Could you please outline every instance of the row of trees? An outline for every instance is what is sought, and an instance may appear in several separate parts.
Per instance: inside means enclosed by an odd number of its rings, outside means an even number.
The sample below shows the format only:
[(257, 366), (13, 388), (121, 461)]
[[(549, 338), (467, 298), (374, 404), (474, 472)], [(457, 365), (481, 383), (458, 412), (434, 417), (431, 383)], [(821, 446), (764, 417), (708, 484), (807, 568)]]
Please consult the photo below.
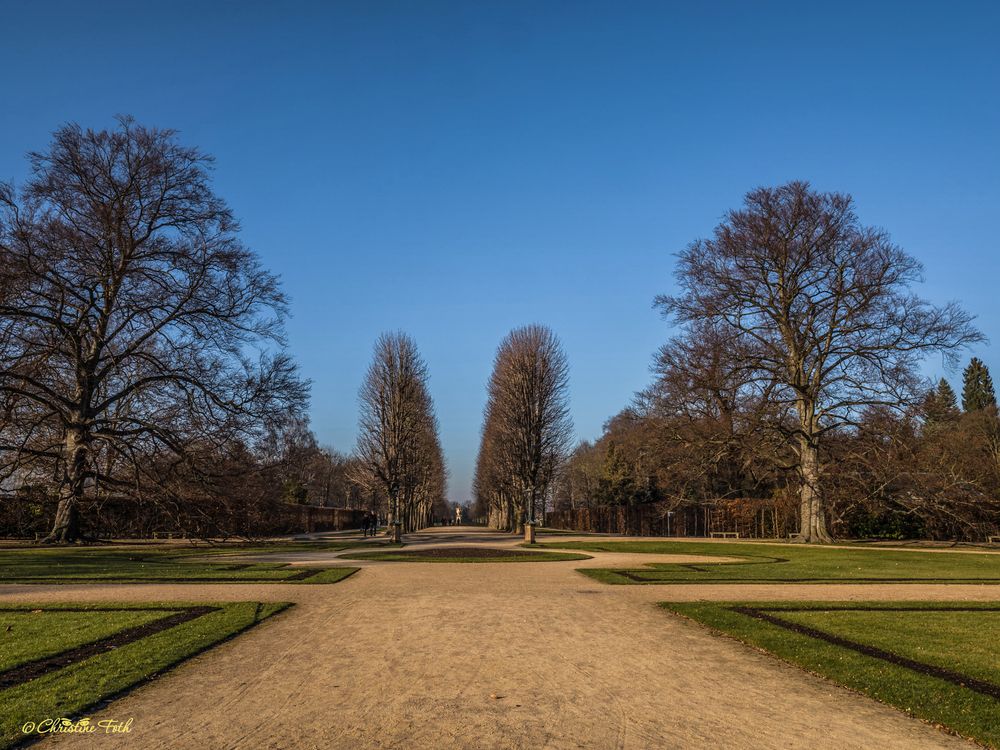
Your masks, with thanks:
[[(555, 510), (616, 506), (650, 505), (664, 514), (685, 505), (728, 498), (766, 502), (779, 518), (775, 526), (790, 532), (797, 529), (798, 479), (794, 449), (767, 427), (772, 415), (762, 421), (760, 402), (744, 403), (730, 409), (718, 409), (718, 389), (679, 388), (677, 379), (660, 376), (632, 405), (608, 421), (599, 440), (578, 444), (558, 479), (553, 497)], [(831, 534), (843, 537), (978, 539), (995, 532), (1000, 518), (1000, 422), (991, 389), (982, 390), (983, 397), (960, 408), (951, 386), (943, 379), (919, 404), (900, 410), (882, 408), (866, 411), (854, 428), (828, 436), (821, 451)], [(980, 361), (974, 359), (969, 370), (988, 373)]]
[(832, 524), (838, 534), (873, 533), (878, 527), (895, 526), (894, 534), (925, 533), (943, 536), (979, 535), (996, 524), (1000, 492), (995, 400), (984, 364), (974, 359), (965, 373), (962, 415), (942, 385), (930, 398), (918, 367), (928, 354), (938, 354), (950, 365), (964, 348), (984, 340), (968, 313), (955, 304), (934, 306), (912, 293), (923, 269), (882, 230), (860, 223), (849, 195), (815, 192), (803, 182), (749, 192), (741, 209), (729, 212), (710, 239), (698, 240), (679, 255), (676, 294), (660, 296), (655, 303), (679, 331), (657, 354), (654, 383), (624, 412), (609, 422), (599, 443), (578, 447), (562, 476), (555, 496), (561, 508), (585, 502), (625, 503), (769, 497), (784, 506), (795, 497), (800, 534), (805, 541), (830, 541)]
[(488, 387), (488, 395), (474, 480), (474, 513), (495, 528), (521, 532), (526, 523), (535, 523), (549, 499), (551, 489), (572, 438), (572, 426), (568, 406), (568, 363), (557, 338), (550, 329), (536, 324), (513, 330), (504, 338), (497, 351)]
[(347, 455), (327, 446), (321, 446), (305, 419), (292, 419), (267, 439), (262, 447), (267, 463), (275, 467), (277, 478), (273, 486), (285, 503), (369, 510), (384, 510), (385, 502), (382, 496), (371, 492), (356, 480), (360, 469), (360, 461), (356, 455)]
[[(71, 541), (82, 534), (82, 512), (109, 519), (115, 511), (208, 534), (253, 527), (280, 502), (340, 498), (384, 508), (407, 530), (445, 514), (445, 471), (424, 364), (412, 340), (400, 333), (381, 336), (362, 389), (359, 445), (352, 459), (320, 449), (303, 419), (309, 391), (284, 345), (287, 302), (275, 277), (242, 242), (232, 212), (210, 187), (210, 157), (177, 141), (174, 131), (145, 128), (124, 117), (113, 132), (61, 127), (47, 151), (30, 154), (30, 176), (20, 189), (0, 184), (0, 487), (5, 513), (55, 498), (51, 541)], [(922, 268), (880, 229), (860, 223), (850, 197), (795, 183), (749, 192), (741, 209), (729, 212), (710, 239), (696, 240), (678, 259), (676, 292), (655, 301), (679, 332), (657, 354), (654, 384), (612, 422), (597, 447), (582, 445), (561, 473), (570, 435), (566, 359), (552, 331), (538, 325), (515, 330), (500, 344), (491, 376), (474, 487), (477, 514), (499, 528), (518, 530), (551, 501), (627, 503), (662, 498), (795, 496), (802, 538), (827, 542), (832, 522), (839, 532), (902, 517), (928, 533), (960, 535), (996, 522), (998, 445), (995, 398), (986, 365), (975, 359), (965, 373), (961, 407), (945, 382), (927, 396), (918, 368), (930, 353), (952, 364), (962, 350), (984, 339), (958, 305), (933, 306), (912, 292)]]

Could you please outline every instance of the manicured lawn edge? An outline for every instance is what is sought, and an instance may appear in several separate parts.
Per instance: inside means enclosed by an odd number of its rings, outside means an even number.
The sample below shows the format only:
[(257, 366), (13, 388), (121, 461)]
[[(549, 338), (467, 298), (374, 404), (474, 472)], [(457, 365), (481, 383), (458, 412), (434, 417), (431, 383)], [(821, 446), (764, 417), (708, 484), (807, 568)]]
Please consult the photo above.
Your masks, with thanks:
[(544, 552), (527, 553), (514, 557), (478, 557), (474, 556), (464, 557), (438, 558), (414, 556), (410, 555), (405, 551), (393, 552), (378, 551), (341, 556), (341, 559), (358, 560), (371, 560), (395, 562), (428, 563), (512, 563), (535, 562), (548, 562), (593, 559), (591, 556), (577, 553), (566, 553)]
[(577, 571), (602, 583), (613, 585), (742, 585), (812, 585), (816, 584), (831, 585), (881, 585), (967, 584), (978, 585), (996, 585), (1000, 580), (987, 579), (925, 578), (906, 580), (887, 578), (814, 578), (798, 580), (756, 578), (692, 579), (665, 578), (657, 580), (636, 580), (625, 577), (627, 573), (651, 574), (656, 572), (655, 568), (581, 568)]
[[(40, 677), (0, 691), (0, 748), (9, 748), (36, 735), (26, 735), (20, 730), (26, 721), (38, 722), (46, 719), (83, 717), (91, 709), (125, 694), (188, 659), (228, 640), (289, 607), (290, 603), (235, 602), (219, 603), (201, 602), (193, 603), (165, 602), (125, 603), (118, 602), (83, 604), (31, 604), (5, 605), (3, 609), (78, 609), (114, 607), (145, 608), (216, 606), (218, 610), (121, 647), (86, 659)], [(124, 721), (128, 716), (114, 717)], [(133, 727), (133, 731), (141, 731), (141, 727)]]
[(333, 567), (322, 569), (319, 573), (306, 579), (292, 582), (293, 583), (304, 585), (313, 584), (332, 584), (346, 579), (358, 572), (361, 569), (357, 567)]
[[(234, 559), (226, 559), (221, 551), (215, 554), (201, 550), (186, 550), (181, 553), (159, 550), (152, 551), (46, 548), (9, 553), (0, 552), (0, 582), (16, 585), (102, 583), (245, 583), (249, 584), (272, 583), (334, 583), (347, 577), (350, 573), (315, 574), (316, 568), (292, 565), (286, 562), (246, 561), (238, 556), (260, 552), (259, 548), (225, 551), (226, 556), (235, 555)], [(282, 550), (268, 549), (265, 554)]]
[[(732, 543), (633, 541), (580, 541), (570, 542), (548, 541), (538, 545), (547, 549), (634, 554), (638, 557), (661, 555), (669, 559), (642, 563), (637, 561), (626, 567), (580, 570), (586, 575), (607, 584), (644, 585), (707, 583), (807, 584), (818, 583), (888, 584), (929, 583), (960, 584), (1000, 584), (1000, 555), (954, 552), (932, 552), (791, 545), (762, 545), (737, 542)], [(671, 562), (670, 556), (686, 555), (688, 563), (677, 557)]]
[[(796, 609), (832, 610), (841, 607), (867, 606), (876, 609), (905, 605), (949, 606), (947, 602), (710, 602), (685, 603), (663, 602), (659, 606), (724, 636), (732, 638), (763, 653), (789, 663), (846, 688), (896, 708), (909, 715), (991, 747), (1000, 748), (1000, 701), (940, 679), (753, 618), (729, 609), (736, 606), (769, 608), (783, 606)], [(997, 603), (953, 602), (955, 608), (997, 607)]]

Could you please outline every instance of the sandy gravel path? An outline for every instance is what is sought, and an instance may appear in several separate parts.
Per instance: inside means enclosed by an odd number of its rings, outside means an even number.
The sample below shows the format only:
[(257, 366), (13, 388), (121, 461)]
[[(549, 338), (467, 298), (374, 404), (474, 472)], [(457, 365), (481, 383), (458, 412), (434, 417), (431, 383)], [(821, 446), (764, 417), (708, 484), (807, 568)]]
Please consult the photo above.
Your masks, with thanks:
[[(749, 585), (605, 586), (574, 572), (578, 566), (617, 565), (626, 555), (595, 555), (595, 561), (474, 564), (432, 563), (364, 563), (364, 570), (337, 585), (174, 585), (0, 586), (1, 600), (288, 600), (297, 606), (108, 706), (100, 716), (135, 719), (131, 735), (64, 737), (41, 743), (84, 747), (159, 748), (711, 748), (968, 748), (972, 745), (662, 611), (652, 603), (669, 599), (795, 599), (914, 598), (1000, 600), (1000, 587), (953, 585)], [(456, 534), (450, 539), (441, 531), (422, 533), (417, 539), (426, 544), (511, 543), (494, 537)]]

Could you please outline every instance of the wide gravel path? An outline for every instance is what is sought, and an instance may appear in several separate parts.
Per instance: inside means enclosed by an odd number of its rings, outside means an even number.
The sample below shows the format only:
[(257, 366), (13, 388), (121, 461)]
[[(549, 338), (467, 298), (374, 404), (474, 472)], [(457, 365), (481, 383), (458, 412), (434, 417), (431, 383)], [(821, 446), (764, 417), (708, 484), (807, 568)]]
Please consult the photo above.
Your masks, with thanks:
[[(577, 567), (616, 567), (654, 561), (652, 556), (594, 554), (594, 560), (538, 563), (394, 563), (341, 561), (316, 553), (291, 558), (297, 564), (352, 564), (364, 569), (336, 585), (120, 585), (0, 586), (0, 601), (270, 600), (295, 602), (297, 606), (138, 689), (95, 714), (94, 718), (134, 719), (132, 733), (118, 736), (91, 735), (50, 738), (41, 745), (154, 749), (305, 748), (971, 748), (964, 741), (656, 608), (655, 601), (711, 599), (899, 599), (1000, 600), (1000, 587), (956, 585), (741, 585), (607, 586), (574, 572)], [(513, 546), (518, 540), (481, 530), (448, 528), (421, 532), (406, 540), (418, 544)]]

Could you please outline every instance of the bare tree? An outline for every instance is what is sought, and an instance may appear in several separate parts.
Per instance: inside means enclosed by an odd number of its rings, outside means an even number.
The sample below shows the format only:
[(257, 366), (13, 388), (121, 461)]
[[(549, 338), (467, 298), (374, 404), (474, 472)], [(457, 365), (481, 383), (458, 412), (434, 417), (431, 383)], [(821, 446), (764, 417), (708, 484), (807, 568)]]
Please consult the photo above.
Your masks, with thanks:
[(426, 418), (415, 450), (410, 454), (404, 474), (406, 478), (403, 487), (404, 528), (409, 529), (421, 528), (431, 524), (436, 510), (440, 514), (446, 504), (446, 472), (443, 455), (438, 436), (437, 422), (431, 410)]
[(774, 470), (788, 469), (788, 455), (780, 437), (767, 427), (787, 424), (790, 407), (773, 399), (774, 382), (760, 377), (755, 364), (757, 350), (753, 344), (705, 322), (699, 322), (661, 347), (652, 366), (656, 377), (652, 385), (636, 396), (635, 407), (643, 422), (653, 423), (644, 442), (656, 457), (655, 463), (665, 470), (661, 485), (672, 496), (705, 500), (729, 497), (754, 497), (774, 481)]
[[(857, 429), (838, 435), (827, 447), (837, 465), (829, 471), (828, 491), (833, 497), (834, 521), (862, 536), (964, 540), (984, 540), (996, 534), (1000, 513), (1000, 466), (995, 459), (993, 436), (1000, 425), (994, 409), (961, 414), (956, 410), (927, 422), (926, 405), (905, 413), (883, 408), (866, 411)], [(931, 404), (932, 413), (940, 404)]]
[(545, 502), (557, 470), (567, 454), (572, 434), (572, 425), (568, 405), (568, 363), (555, 334), (545, 326), (531, 325), (513, 331), (500, 343), (494, 362), (494, 368), (489, 384), (477, 479), (477, 491), (491, 496), (497, 512), (493, 516), (493, 524), (519, 531), (526, 522), (534, 523), (540, 504)]
[(492, 398), (485, 408), (480, 446), (477, 458), (473, 487), (476, 504), (476, 515), (484, 519), (492, 527), (515, 532), (517, 526), (515, 511), (518, 506), (516, 487), (516, 469), (513, 455), (501, 441), (501, 432)]
[(553, 495), (553, 511), (574, 510), (583, 507), (590, 507), (598, 502), (600, 490), (599, 486), (601, 467), (601, 455), (590, 441), (581, 441), (572, 450), (557, 477)]
[(0, 394), (16, 403), (14, 425), (3, 433), (2, 458), (9, 474), (43, 472), (55, 477), (60, 491), (51, 540), (70, 541), (79, 535), (79, 509), (85, 496), (105, 486), (132, 493), (146, 478), (143, 456), (169, 454), (183, 458), (189, 445), (218, 444), (258, 432), (273, 416), (299, 409), (308, 394), (283, 346), (282, 325), (287, 305), (276, 277), (261, 268), (257, 256), (238, 241), (238, 226), (229, 208), (209, 188), (210, 157), (177, 142), (174, 131), (146, 128), (123, 116), (114, 131), (91, 131), (72, 124), (57, 130), (48, 152), (30, 154), (31, 177), (19, 192), (9, 185), (0, 186)]
[(402, 526), (407, 531), (428, 525), (432, 505), (445, 494), (445, 469), (437, 433), (437, 424), (427, 386), (427, 369), (412, 339), (403, 333), (381, 334), (375, 345), (374, 356), (360, 391), (361, 410), (356, 454), (360, 461), (358, 479), (373, 492), (382, 491), (388, 497), (390, 514), (395, 530)]
[(781, 425), (796, 452), (799, 487), (801, 534), (805, 541), (828, 541), (820, 452), (822, 438), (831, 431), (856, 422), (863, 411), (876, 406), (896, 408), (913, 403), (920, 390), (915, 372), (921, 358), (932, 351), (952, 358), (959, 349), (983, 338), (971, 324), (972, 317), (955, 304), (935, 307), (912, 293), (909, 286), (921, 279), (921, 264), (894, 244), (883, 230), (860, 224), (849, 195), (815, 192), (802, 181), (775, 188), (760, 188), (747, 194), (742, 210), (731, 211), (709, 239), (697, 240), (681, 253), (677, 274), (680, 294), (656, 298), (657, 307), (696, 335), (697, 326), (707, 322), (724, 335), (741, 342), (743, 365), (778, 402), (794, 407), (795, 423)]

